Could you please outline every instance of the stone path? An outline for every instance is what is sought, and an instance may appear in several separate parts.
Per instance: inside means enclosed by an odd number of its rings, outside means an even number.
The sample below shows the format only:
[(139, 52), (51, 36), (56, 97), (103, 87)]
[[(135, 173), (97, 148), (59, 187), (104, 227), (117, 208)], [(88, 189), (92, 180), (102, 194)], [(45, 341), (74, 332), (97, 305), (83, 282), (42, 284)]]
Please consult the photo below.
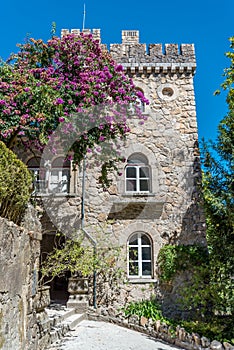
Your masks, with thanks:
[(146, 335), (115, 325), (109, 323), (94, 321), (90, 321), (84, 320), (71, 332), (64, 338), (63, 338), (59, 344), (55, 344), (48, 348), (48, 350), (137, 350), (172, 350), (177, 348), (149, 337)]

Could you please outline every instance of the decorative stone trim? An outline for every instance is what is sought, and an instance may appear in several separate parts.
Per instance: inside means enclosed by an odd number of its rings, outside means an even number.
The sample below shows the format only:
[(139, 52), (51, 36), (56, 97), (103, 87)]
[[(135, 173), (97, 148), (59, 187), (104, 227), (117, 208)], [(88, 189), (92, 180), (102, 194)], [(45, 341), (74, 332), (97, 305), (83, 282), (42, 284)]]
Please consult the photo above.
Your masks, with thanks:
[(149, 235), (150, 236), (152, 241), (155, 233), (155, 229), (150, 224), (139, 221), (140, 222), (136, 222), (132, 223), (125, 227), (125, 229), (122, 233), (119, 238), (119, 244), (122, 245), (126, 244), (126, 242), (128, 238), (132, 233), (137, 232), (143, 232)]
[(157, 91), (159, 98), (166, 101), (170, 101), (175, 100), (178, 96), (178, 90), (176, 86), (172, 84), (166, 83), (167, 84), (162, 84), (162, 85), (158, 87)]
[(144, 73), (146, 72), (147, 74), (154, 73), (175, 73), (177, 72), (182, 74), (183, 73), (188, 73), (195, 74), (196, 67), (196, 63), (144, 63), (122, 63), (123, 68), (125, 72), (129, 72), (133, 74), (138, 73)]

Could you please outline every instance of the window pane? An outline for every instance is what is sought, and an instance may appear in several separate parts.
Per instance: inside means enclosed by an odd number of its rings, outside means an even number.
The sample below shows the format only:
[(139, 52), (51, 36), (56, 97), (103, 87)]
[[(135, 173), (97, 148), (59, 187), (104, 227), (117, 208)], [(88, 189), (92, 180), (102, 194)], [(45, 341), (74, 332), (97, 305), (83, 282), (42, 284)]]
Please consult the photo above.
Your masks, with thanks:
[(53, 192), (57, 192), (56, 193), (60, 192), (59, 185), (59, 170), (53, 170), (51, 171), (50, 180), (50, 185), (49, 190)]
[(58, 183), (59, 181), (59, 171), (57, 170), (52, 170), (51, 173), (51, 183)]
[(143, 276), (147, 276), (151, 275), (151, 262), (143, 262), (142, 265), (142, 274)]
[(139, 171), (140, 169), (140, 178), (149, 178), (149, 168), (147, 167), (140, 167)]
[(126, 177), (129, 178), (136, 178), (136, 168), (134, 167), (127, 167), (126, 170)]
[(63, 169), (62, 174), (61, 192), (66, 193), (68, 192), (69, 184), (70, 173), (69, 169)]
[(144, 245), (151, 245), (150, 240), (146, 235), (142, 235), (141, 238), (141, 244)]
[(148, 160), (146, 156), (140, 153), (136, 153), (132, 154), (128, 159), (127, 162), (130, 164), (148, 164)]
[(138, 266), (138, 262), (130, 262), (129, 265), (129, 275), (138, 275), (138, 270), (139, 272)]
[(149, 180), (140, 180), (140, 191), (149, 191)]
[(45, 169), (41, 168), (42, 169), (31, 169), (31, 170), (33, 174), (33, 181), (34, 193), (37, 193), (44, 192), (46, 188), (45, 183)]
[(137, 190), (136, 185), (136, 180), (127, 180), (126, 183), (126, 191), (135, 191)]
[(138, 235), (136, 234), (134, 234), (129, 241), (129, 245), (138, 245)]
[(138, 248), (136, 247), (132, 248), (134, 247), (129, 247), (129, 260), (131, 261), (138, 260)]
[(151, 248), (149, 247), (142, 247), (142, 260), (151, 260)]

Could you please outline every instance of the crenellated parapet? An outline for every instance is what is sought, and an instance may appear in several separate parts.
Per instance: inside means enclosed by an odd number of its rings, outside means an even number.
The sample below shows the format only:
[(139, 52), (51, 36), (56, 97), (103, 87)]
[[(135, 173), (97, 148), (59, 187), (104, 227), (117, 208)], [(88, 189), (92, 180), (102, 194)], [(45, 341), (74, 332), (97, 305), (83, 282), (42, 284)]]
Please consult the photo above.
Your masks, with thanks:
[(92, 35), (94, 39), (99, 41), (100, 44), (101, 42), (101, 40), (100, 29), (91, 29), (93, 30), (87, 29), (82, 29), (84, 30), (76, 29), (70, 29), (72, 30), (66, 29), (62, 29), (61, 32), (61, 37), (65, 36), (66, 35), (71, 34), (80, 35), (81, 32), (85, 34), (92, 34)]
[[(165, 44), (165, 46), (156, 43), (147, 45), (139, 42), (139, 30), (122, 30), (122, 43), (118, 44), (110, 44), (110, 53), (116, 62), (121, 64), (124, 68), (124, 70), (134, 73), (138, 72), (141, 73), (145, 72), (149, 73), (153, 72), (157, 73), (162, 72), (166, 73), (170, 72), (174, 73), (177, 72), (181, 73), (186, 72), (194, 74), (196, 67), (196, 62), (194, 46), (193, 44), (181, 44), (180, 46), (177, 44)], [(85, 33), (92, 34), (94, 38), (101, 43), (100, 29), (84, 29), (82, 32)], [(79, 29), (73, 29), (70, 31), (66, 29), (63, 29), (61, 35), (63, 36), (69, 33), (73, 33), (79, 35), (81, 32)], [(106, 49), (106, 46), (102, 44), (102, 48)]]

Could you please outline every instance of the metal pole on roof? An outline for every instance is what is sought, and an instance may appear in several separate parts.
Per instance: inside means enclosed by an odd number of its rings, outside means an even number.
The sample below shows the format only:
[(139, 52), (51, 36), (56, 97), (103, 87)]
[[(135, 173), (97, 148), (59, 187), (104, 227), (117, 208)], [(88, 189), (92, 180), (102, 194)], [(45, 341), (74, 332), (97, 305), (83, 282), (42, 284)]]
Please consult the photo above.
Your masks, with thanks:
[(85, 4), (84, 2), (84, 8), (83, 17), (83, 21), (82, 32), (85, 28), (85, 21), (86, 11)]

